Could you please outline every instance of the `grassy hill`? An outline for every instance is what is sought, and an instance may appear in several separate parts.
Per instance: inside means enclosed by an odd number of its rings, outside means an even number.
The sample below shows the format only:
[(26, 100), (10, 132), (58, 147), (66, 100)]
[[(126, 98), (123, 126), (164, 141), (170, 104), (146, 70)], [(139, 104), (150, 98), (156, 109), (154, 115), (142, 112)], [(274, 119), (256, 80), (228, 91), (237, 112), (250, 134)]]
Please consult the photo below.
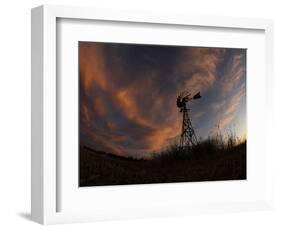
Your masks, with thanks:
[(79, 164), (79, 182), (80, 186), (124, 185), (127, 184), (141, 184), (160, 183), (183, 182), (200, 181), (223, 180), (229, 180), (246, 179), (246, 142), (233, 146), (226, 146), (221, 148), (209, 142), (203, 142), (196, 146), (189, 155), (179, 150), (173, 146), (165, 152), (150, 160), (141, 160), (119, 157), (115, 155), (91, 149), (87, 147), (80, 147)]

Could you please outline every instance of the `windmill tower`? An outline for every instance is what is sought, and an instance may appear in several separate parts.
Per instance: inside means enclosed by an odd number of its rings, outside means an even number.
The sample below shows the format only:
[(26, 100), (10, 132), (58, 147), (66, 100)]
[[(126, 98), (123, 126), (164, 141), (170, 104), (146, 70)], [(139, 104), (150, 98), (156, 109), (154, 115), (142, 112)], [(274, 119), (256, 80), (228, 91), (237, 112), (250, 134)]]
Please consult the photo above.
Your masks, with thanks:
[(191, 94), (186, 91), (182, 91), (177, 98), (177, 103), (176, 101), (177, 106), (182, 114), (182, 127), (180, 139), (180, 148), (183, 149), (187, 149), (191, 147), (195, 144), (197, 144), (197, 139), (196, 135), (192, 126), (191, 120), (189, 117), (189, 113), (190, 109), (188, 109), (187, 104), (189, 101), (199, 99), (201, 98), (200, 92), (199, 92), (192, 97), (191, 98)]

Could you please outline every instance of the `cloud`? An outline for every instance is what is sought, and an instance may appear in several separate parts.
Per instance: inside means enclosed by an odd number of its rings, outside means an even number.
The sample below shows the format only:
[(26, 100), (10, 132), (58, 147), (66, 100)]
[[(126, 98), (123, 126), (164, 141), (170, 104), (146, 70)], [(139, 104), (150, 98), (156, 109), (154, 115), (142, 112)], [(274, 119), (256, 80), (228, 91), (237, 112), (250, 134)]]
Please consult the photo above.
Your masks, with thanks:
[(200, 91), (204, 93), (206, 91), (213, 85), (216, 80), (216, 74), (218, 66), (225, 52), (225, 49), (211, 48), (191, 48), (191, 49), (186, 50), (184, 60), (182, 64), (181, 69), (187, 76), (187, 77), (184, 83), (184, 87), (190, 90), (192, 94), (196, 93), (196, 92)]
[(140, 106), (139, 107), (136, 101), (136, 98), (133, 91), (136, 89), (132, 88), (125, 88), (127, 89), (123, 89), (119, 90), (116, 94), (116, 96), (114, 99), (116, 100), (116, 104), (122, 111), (125, 116), (127, 116), (128, 119), (132, 120), (138, 124), (142, 126), (144, 126), (148, 127), (152, 126), (151, 122), (147, 119), (144, 118), (139, 110)]
[(217, 101), (211, 104), (211, 109), (212, 107), (213, 111), (216, 111), (221, 110), (226, 103), (226, 100), (224, 99), (220, 101)]
[(212, 132), (219, 125), (221, 131), (233, 123), (238, 114), (240, 110), (241, 106), (247, 106), (241, 102), (246, 93), (246, 50), (240, 50), (230, 53), (223, 64), (224, 65), (221, 71), (222, 73), (219, 81), (216, 88), (217, 93), (217, 97), (211, 105), (212, 110), (215, 112), (214, 126)]
[(221, 84), (222, 84), (222, 92), (224, 95), (232, 92), (233, 88), (235, 88), (243, 77), (245, 78), (246, 76), (246, 67), (244, 63), (244, 55), (240, 53), (233, 55), (231, 59), (227, 65), (226, 70), (223, 76)]
[(180, 126), (176, 124), (176, 125), (169, 127), (162, 128), (160, 129), (156, 129), (149, 133), (145, 138), (148, 143), (149, 143), (149, 147), (150, 151), (156, 151), (171, 143), (172, 140), (178, 135), (180, 130)]
[[(90, 136), (91, 136), (93, 141), (95, 141), (100, 144), (104, 146), (109, 151), (121, 156), (126, 156), (126, 155), (122, 149), (118, 146), (114, 144), (114, 139), (109, 140), (103, 137), (100, 133), (96, 134), (97, 133), (91, 133)], [(118, 138), (120, 138), (119, 136)]]
[[(160, 150), (168, 145), (180, 135), (181, 115), (175, 103), (177, 96), (180, 91), (188, 89), (192, 94), (201, 91), (204, 99), (192, 104), (193, 110), (192, 116), (199, 125), (205, 124), (208, 120), (206, 111), (212, 105), (215, 112), (219, 109), (220, 99), (214, 100), (214, 96), (222, 91), (221, 81), (224, 85), (231, 84), (226, 80), (232, 76), (238, 82), (242, 75), (238, 73), (239, 65), (243, 57), (235, 56), (224, 72), (223, 81), (219, 78), (218, 72), (224, 60), (227, 49), (211, 48), (201, 48), (139, 45), (134, 45), (87, 42), (79, 42), (79, 53), (80, 105), (80, 142), (95, 149), (114, 153), (119, 155), (136, 157), (145, 156), (151, 152)], [(225, 110), (223, 115), (225, 125), (233, 120), (230, 116), (231, 108), (227, 101), (229, 111)], [(232, 104), (239, 103), (233, 99)], [(225, 105), (220, 105), (225, 109)]]
[(102, 46), (97, 44), (93, 46), (91, 43), (84, 42), (80, 42), (79, 45), (79, 66), (80, 64), (79, 72), (81, 77), (80, 78), (80, 83), (84, 93), (88, 94), (89, 95), (93, 85), (95, 85), (103, 89), (107, 89), (109, 87), (110, 81), (108, 81), (107, 73), (103, 54), (103, 48)]
[(228, 101), (225, 106), (221, 109), (221, 114), (217, 117), (219, 118), (218, 123), (220, 127), (221, 131), (222, 130), (225, 128), (233, 121), (237, 114), (237, 112), (239, 109), (241, 105), (241, 101), (243, 97), (244, 97), (246, 92), (245, 85), (243, 85), (232, 95), (231, 95)]

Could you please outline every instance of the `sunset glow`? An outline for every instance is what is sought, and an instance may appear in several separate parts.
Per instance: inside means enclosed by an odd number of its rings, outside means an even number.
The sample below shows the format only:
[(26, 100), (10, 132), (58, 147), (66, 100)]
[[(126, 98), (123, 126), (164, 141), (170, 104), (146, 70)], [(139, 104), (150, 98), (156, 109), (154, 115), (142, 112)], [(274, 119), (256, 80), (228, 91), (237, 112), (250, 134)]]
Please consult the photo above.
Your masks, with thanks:
[(181, 115), (176, 105), (176, 99), (180, 91), (189, 90), (192, 95), (200, 91), (203, 98), (190, 103), (191, 109), (190, 114), (197, 137), (204, 140), (218, 130), (223, 134), (232, 132), (242, 139), (246, 139), (246, 50), (229, 48), (210, 48), (171, 46), (84, 42), (79, 42), (79, 87), (80, 141), (80, 145), (86, 145), (97, 150), (108, 152), (122, 156), (145, 157), (166, 147), (178, 139), (181, 131)]

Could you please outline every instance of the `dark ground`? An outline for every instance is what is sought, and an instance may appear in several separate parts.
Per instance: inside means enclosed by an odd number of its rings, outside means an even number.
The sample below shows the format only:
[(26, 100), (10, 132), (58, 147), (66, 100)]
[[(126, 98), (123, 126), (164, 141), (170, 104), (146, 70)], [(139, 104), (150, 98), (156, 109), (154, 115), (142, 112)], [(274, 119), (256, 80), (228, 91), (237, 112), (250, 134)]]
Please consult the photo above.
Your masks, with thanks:
[(205, 152), (201, 150), (197, 153), (175, 157), (173, 154), (157, 157), (151, 160), (138, 160), (120, 157), (91, 149), (86, 147), (80, 147), (79, 170), (80, 186), (124, 185), (127, 184), (140, 184), (163, 183), (180, 182), (203, 181), (232, 180), (237, 180), (246, 179), (246, 141), (245, 143), (235, 146), (230, 149), (217, 151)]

